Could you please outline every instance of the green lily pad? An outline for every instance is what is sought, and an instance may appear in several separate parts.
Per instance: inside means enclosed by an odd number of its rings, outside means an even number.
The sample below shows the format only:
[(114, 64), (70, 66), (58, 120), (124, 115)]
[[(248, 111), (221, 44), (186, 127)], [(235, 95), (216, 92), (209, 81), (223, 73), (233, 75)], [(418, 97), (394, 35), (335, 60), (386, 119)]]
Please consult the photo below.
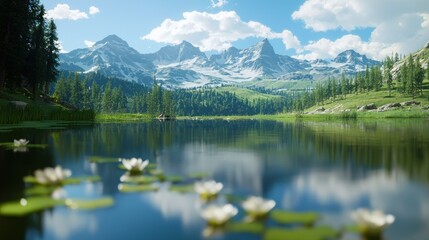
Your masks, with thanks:
[(36, 185), (36, 186), (28, 188), (27, 187), (24, 191), (25, 195), (29, 196), (38, 195), (47, 195), (49, 196), (56, 190), (57, 186), (50, 186)]
[[(26, 145), (21, 147), (34, 148), (41, 148), (41, 149), (45, 148), (49, 146), (48, 144), (28, 144)], [(13, 142), (2, 142), (4, 143), (0, 143), (0, 146), (7, 147), (5, 148), (11, 149), (18, 148), (16, 147), (15, 146)]]
[(183, 181), (185, 179), (181, 176), (176, 176), (172, 175), (174, 176), (168, 176), (167, 175), (166, 180), (172, 183), (178, 183)]
[(23, 199), (17, 201), (9, 202), (0, 205), (0, 215), (17, 216), (21, 216), (29, 214), (35, 212), (41, 211), (45, 209), (55, 207), (53, 206), (65, 205), (64, 200), (56, 200), (49, 197), (43, 197), (34, 197)]
[[(100, 181), (100, 177), (98, 176), (83, 176), (85, 177), (81, 177), (67, 178), (61, 182), (62, 183), (58, 185), (62, 185), (79, 184), (85, 181), (93, 182)], [(25, 176), (22, 180), (26, 183), (35, 184), (39, 184), (34, 176)]]
[(195, 172), (193, 173), (189, 173), (188, 176), (190, 178), (198, 179), (202, 179), (210, 176), (210, 174), (205, 172)]
[(119, 158), (108, 157), (94, 156), (89, 156), (89, 158), (88, 159), (90, 163), (111, 163), (118, 162), (119, 160)]
[(287, 239), (300, 240), (322, 240), (336, 238), (339, 236), (339, 232), (330, 227), (326, 226), (319, 226), (321, 227), (309, 228), (288, 229), (280, 228), (270, 228), (265, 232), (263, 240), (283, 240)]
[(244, 233), (261, 234), (264, 232), (265, 228), (264, 224), (261, 222), (230, 222), (232, 223), (228, 223), (225, 228), (229, 232)]
[(151, 185), (144, 184), (144, 185), (125, 184), (119, 184), (118, 187), (119, 191), (122, 192), (128, 193), (131, 192), (142, 192), (157, 191), (159, 188), (155, 186)]
[(344, 229), (345, 232), (354, 233), (358, 233), (358, 235), (361, 231), (359, 226), (357, 225), (347, 225), (349, 226), (345, 226)]
[(157, 169), (151, 169), (150, 171), (149, 169), (149, 174), (157, 176), (162, 175), (165, 173), (161, 170)]
[(194, 184), (189, 184), (185, 185), (171, 185), (169, 189), (171, 191), (182, 193), (187, 193), (194, 192)]
[(157, 165), (156, 163), (149, 163), (147, 167), (149, 169), (153, 169), (151, 170), (156, 169)]
[(292, 212), (280, 210), (273, 210), (271, 214), (271, 218), (276, 222), (280, 224), (297, 224), (312, 225), (319, 219), (319, 215), (317, 213), (311, 212)]
[(230, 203), (240, 203), (246, 200), (247, 198), (248, 197), (238, 195), (230, 194), (225, 194), (226, 200)]
[(123, 175), (120, 179), (121, 182), (139, 184), (146, 184), (153, 183), (159, 180), (158, 179), (158, 178), (153, 176), (141, 175), (135, 175), (137, 176), (129, 175)]
[(104, 198), (88, 200), (70, 199), (65, 200), (65, 204), (70, 208), (76, 210), (91, 210), (95, 209), (108, 207), (113, 206), (114, 202), (113, 198), (109, 197), (104, 197)]

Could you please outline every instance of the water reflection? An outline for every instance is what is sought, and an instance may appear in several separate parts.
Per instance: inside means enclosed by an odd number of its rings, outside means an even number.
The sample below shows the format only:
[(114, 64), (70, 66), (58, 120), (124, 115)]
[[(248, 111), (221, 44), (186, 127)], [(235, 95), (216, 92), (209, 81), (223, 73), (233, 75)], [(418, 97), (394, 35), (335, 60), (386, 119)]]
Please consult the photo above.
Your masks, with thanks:
[[(95, 164), (88, 161), (89, 156), (95, 156), (148, 159), (168, 175), (179, 175), (185, 177), (191, 173), (199, 172), (208, 173), (208, 178), (224, 183), (224, 188), (215, 203), (226, 203), (223, 193), (246, 196), (255, 195), (275, 200), (278, 208), (296, 211), (317, 211), (323, 214), (322, 223), (339, 227), (352, 222), (350, 212), (360, 207), (383, 210), (396, 216), (396, 222), (387, 229), (384, 240), (410, 239), (414, 240), (425, 239), (429, 234), (427, 227), (429, 220), (429, 148), (428, 121), (412, 121), (311, 123), (307, 122), (287, 123), (264, 121), (195, 121), (157, 122), (138, 124), (99, 124), (92, 127), (76, 128), (57, 131), (32, 131), (30, 141), (36, 143), (49, 143), (49, 149), (31, 149), (27, 152), (18, 153), (0, 148), (0, 157), (2, 164), (0, 175), (6, 179), (0, 182), (0, 202), (19, 199), (25, 186), (21, 177), (32, 173), (36, 169), (58, 165), (71, 169), (74, 175), (99, 175), (102, 181), (66, 187), (67, 195), (82, 198), (112, 196), (115, 200), (114, 207), (88, 212), (75, 212), (62, 207), (21, 218), (0, 217), (0, 236), (22, 239), (138, 239), (143, 236), (147, 239), (201, 239), (206, 225), (198, 212), (204, 204), (195, 193), (178, 193), (169, 191), (169, 183), (158, 183), (161, 189), (157, 192), (135, 193), (128, 194), (119, 192), (117, 186), (124, 171), (118, 168), (118, 163)], [(262, 239), (262, 237), (218, 232), (215, 239)], [(0, 133), (0, 142), (10, 141), (15, 135), (28, 137), (20, 129), (10, 133)], [(238, 205), (240, 211), (234, 220), (241, 220), (246, 216)], [(358, 239), (358, 236), (346, 235), (343, 239)], [(11, 226), (8, 231), (2, 226)], [(7, 169), (14, 169), (13, 174)]]

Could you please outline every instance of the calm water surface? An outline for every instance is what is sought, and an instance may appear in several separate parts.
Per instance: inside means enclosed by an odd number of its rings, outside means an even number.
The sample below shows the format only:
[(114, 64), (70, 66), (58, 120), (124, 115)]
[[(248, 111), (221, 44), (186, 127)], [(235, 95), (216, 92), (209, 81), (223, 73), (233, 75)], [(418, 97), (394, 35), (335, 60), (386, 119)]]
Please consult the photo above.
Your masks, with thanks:
[[(118, 191), (119, 178), (125, 172), (117, 167), (118, 163), (92, 164), (87, 161), (90, 156), (120, 157), (141, 157), (154, 163), (168, 175), (186, 176), (190, 173), (203, 172), (210, 174), (211, 178), (223, 183), (225, 187), (216, 202), (225, 203), (225, 193), (243, 196), (257, 195), (273, 199), (277, 202), (276, 208), (295, 211), (315, 211), (321, 214), (320, 224), (330, 225), (338, 228), (351, 223), (350, 212), (360, 207), (379, 209), (395, 215), (397, 221), (385, 231), (384, 240), (426, 240), (429, 234), (429, 122), (425, 120), (405, 121), (313, 123), (308, 122), (284, 123), (265, 121), (195, 121), (157, 122), (133, 124), (99, 124), (56, 130), (16, 129), (11, 132), (0, 132), (0, 142), (9, 142), (16, 138), (27, 138), (33, 143), (45, 143), (50, 145), (45, 149), (32, 149), (24, 153), (0, 149), (0, 203), (22, 198), (25, 186), (22, 177), (33, 173), (36, 169), (58, 165), (71, 169), (74, 176), (97, 175), (101, 177), (101, 182), (65, 186), (67, 196), (74, 198), (95, 198), (109, 195), (116, 201), (113, 207), (87, 211), (74, 211), (64, 207), (58, 207), (23, 217), (0, 217), (0, 239), (204, 239), (202, 234), (206, 225), (199, 215), (199, 209), (204, 205), (195, 193), (180, 194), (168, 190), (169, 183), (160, 184), (159, 192), (133, 193), (122, 193)], [(263, 239), (260, 235), (229, 233), (221, 233), (210, 239)], [(232, 221), (241, 221), (244, 216), (242, 209), (238, 206), (240, 212)], [(342, 239), (359, 239), (356, 235), (345, 235)], [(273, 222), (267, 221), (267, 227), (275, 226)]]

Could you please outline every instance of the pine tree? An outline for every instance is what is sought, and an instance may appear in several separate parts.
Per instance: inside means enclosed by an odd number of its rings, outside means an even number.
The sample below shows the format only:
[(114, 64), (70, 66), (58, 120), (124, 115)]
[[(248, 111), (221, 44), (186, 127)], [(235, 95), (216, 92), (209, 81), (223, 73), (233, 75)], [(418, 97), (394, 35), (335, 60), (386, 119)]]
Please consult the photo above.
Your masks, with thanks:
[(46, 50), (47, 54), (46, 59), (46, 77), (45, 81), (44, 90), (45, 94), (49, 94), (49, 91), (50, 83), (55, 81), (57, 77), (58, 73), (58, 72), (57, 68), (59, 64), (58, 60), (59, 56), (59, 49), (57, 45), (58, 38), (57, 35), (56, 30), (56, 26), (52, 18), (49, 22), (47, 31), (46, 36), (47, 34), (47, 43)]
[(70, 104), (72, 104), (75, 108), (80, 109), (82, 108), (82, 86), (80, 81), (79, 74), (75, 73), (74, 78), (71, 83)]
[(98, 84), (97, 84), (95, 80), (93, 80), (91, 88), (91, 95), (90, 100), (91, 104), (91, 108), (97, 113), (101, 112), (101, 97), (100, 88)]
[(383, 67), (384, 72), (383, 73), (384, 79), (387, 85), (389, 93), (389, 98), (391, 95), (392, 85), (393, 81), (393, 77), (391, 72), (393, 67), (393, 60), (389, 57), (387, 57), (384, 62)]
[(39, 85), (43, 83), (46, 76), (46, 62), (47, 56), (46, 52), (45, 29), (45, 21), (44, 17), (45, 13), (45, 10), (43, 6), (35, 3), (34, 10), (34, 22), (30, 29), (31, 36), (30, 41), (30, 48), (26, 64), (26, 76), (32, 89), (33, 99), (37, 98), (36, 97), (36, 91)]
[(415, 90), (418, 94), (419, 91), (421, 92), (419, 94), (422, 95), (423, 93), (423, 85), (424, 75), (424, 71), (421, 65), (420, 59), (418, 56), (415, 63), (415, 72), (414, 77), (415, 75)]
[(113, 107), (112, 94), (111, 82), (109, 81), (106, 86), (103, 94), (102, 101), (102, 112), (106, 113), (110, 113), (113, 111)]
[(68, 100), (67, 97), (67, 89), (66, 80), (64, 76), (61, 76), (57, 82), (55, 86), (55, 88), (53, 96), (55, 98), (59, 101), (64, 102)]
[(82, 97), (82, 101), (81, 108), (85, 110), (87, 110), (91, 109), (90, 97), (89, 86), (89, 81), (87, 77), (85, 77), (83, 81), (81, 83)]
[(415, 82), (416, 66), (413, 58), (410, 54), (407, 61), (408, 63), (406, 71), (406, 93), (410, 95), (412, 95), (413, 99), (415, 96)]

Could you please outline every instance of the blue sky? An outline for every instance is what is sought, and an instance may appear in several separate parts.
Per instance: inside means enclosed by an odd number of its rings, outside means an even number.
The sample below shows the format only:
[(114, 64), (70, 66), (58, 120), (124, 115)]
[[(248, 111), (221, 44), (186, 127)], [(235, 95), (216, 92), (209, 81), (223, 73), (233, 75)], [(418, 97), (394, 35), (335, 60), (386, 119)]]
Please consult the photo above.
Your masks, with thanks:
[(124, 1), (114, 0), (41, 0), (48, 12), (47, 16), (55, 20), (59, 39), (64, 50), (69, 51), (79, 48), (85, 48), (111, 34), (115, 34), (128, 42), (130, 46), (142, 53), (156, 52), (162, 46), (176, 44), (186, 40), (208, 52), (225, 50), (229, 47), (246, 48), (265, 38), (269, 38), (277, 53), (284, 54), (303, 59), (330, 58), (347, 49), (353, 49), (372, 58), (380, 59), (394, 52), (408, 54), (424, 46), (429, 40), (429, 5), (426, 0), (351, 0), (347, 1), (341, 0), (128, 0)]

